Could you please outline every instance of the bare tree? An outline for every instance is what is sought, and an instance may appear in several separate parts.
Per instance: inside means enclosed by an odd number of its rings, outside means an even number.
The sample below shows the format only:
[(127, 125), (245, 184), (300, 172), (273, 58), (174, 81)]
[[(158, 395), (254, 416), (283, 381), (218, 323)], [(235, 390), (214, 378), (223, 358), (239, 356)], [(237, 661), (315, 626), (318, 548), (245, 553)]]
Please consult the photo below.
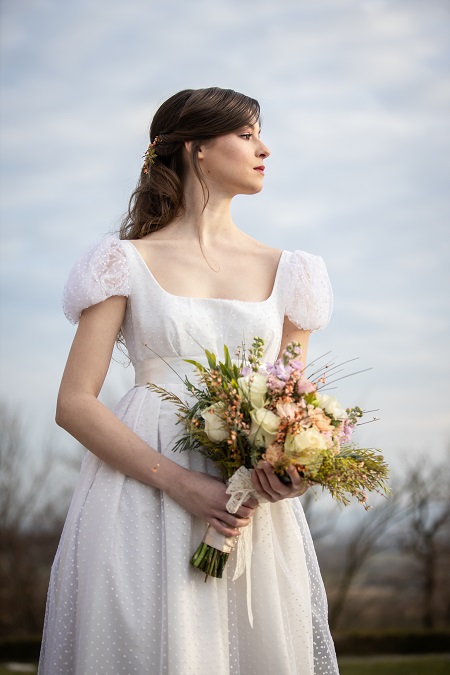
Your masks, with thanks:
[[(450, 466), (446, 461), (432, 467), (429, 460), (419, 460), (412, 468), (403, 472), (402, 480), (394, 484), (394, 494), (357, 520), (353, 511), (329, 535), (328, 522), (324, 523), (325, 539), (321, 539), (317, 550), (329, 592), (330, 624), (334, 630), (343, 625), (367, 622), (371, 625), (385, 623), (387, 617), (391, 625), (417, 625), (418, 621), (427, 629), (450, 622), (450, 592), (448, 571), (450, 562)], [(307, 506), (312, 523), (323, 520), (316, 516), (314, 503), (310, 502)], [(351, 612), (347, 611), (351, 602)]]
[[(5, 405), (0, 405), (0, 631), (3, 635), (12, 634), (17, 635), (37, 632), (41, 629), (49, 570), (62, 524), (63, 512), (68, 504), (68, 481), (62, 480), (57, 471), (60, 465), (50, 447), (40, 455), (40, 459), (31, 456), (28, 450), (24, 425), (18, 414), (10, 412)], [(73, 476), (73, 471), (69, 469), (69, 476)], [(58, 509), (55, 505), (65, 505)]]
[(344, 553), (341, 571), (336, 584), (336, 591), (330, 604), (330, 611), (329, 615), (330, 627), (335, 630), (340, 620), (347, 602), (351, 588), (356, 578), (368, 561), (378, 550), (378, 545), (381, 539), (386, 539), (387, 532), (405, 516), (405, 509), (400, 504), (399, 494), (395, 494), (363, 515), (358, 524), (352, 527), (344, 545)]
[(410, 505), (410, 515), (398, 540), (400, 549), (414, 561), (416, 570), (415, 578), (419, 580), (421, 595), (421, 618), (424, 628), (433, 628), (436, 624), (435, 604), (438, 587), (438, 570), (442, 557), (448, 553), (450, 529), (450, 467), (448, 463), (430, 467), (429, 461), (419, 461), (419, 463), (409, 471), (403, 486), (403, 496)]
[(327, 495), (320, 495), (314, 488), (310, 488), (301, 498), (302, 506), (315, 546), (319, 540), (327, 537), (335, 531), (338, 520), (341, 514), (341, 510), (337, 508), (335, 502), (330, 509), (327, 500)]
[(50, 474), (49, 469), (53, 462), (53, 458), (48, 454), (38, 467), (33, 467), (27, 450), (24, 431), (22, 422), (18, 414), (10, 412), (5, 405), (0, 404), (0, 426), (1, 430), (0, 441), (0, 527), (3, 534), (10, 530), (23, 529), (37, 513), (43, 509), (48, 501), (48, 495)]

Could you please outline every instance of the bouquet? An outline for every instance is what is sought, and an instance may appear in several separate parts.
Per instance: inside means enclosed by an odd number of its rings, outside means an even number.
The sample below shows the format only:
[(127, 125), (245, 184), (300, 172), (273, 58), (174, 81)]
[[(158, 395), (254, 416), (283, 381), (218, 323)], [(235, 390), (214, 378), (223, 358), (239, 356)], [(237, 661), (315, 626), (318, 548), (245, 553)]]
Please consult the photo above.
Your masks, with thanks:
[[(270, 463), (281, 481), (290, 483), (286, 469), (293, 464), (306, 483), (319, 485), (328, 490), (335, 500), (345, 505), (354, 497), (367, 508), (366, 491), (389, 492), (386, 483), (388, 468), (381, 453), (377, 450), (357, 447), (351, 443), (352, 432), (365, 413), (358, 407), (344, 409), (337, 399), (321, 392), (326, 383), (327, 366), (314, 377), (306, 377), (300, 343), (291, 342), (274, 364), (262, 362), (264, 341), (256, 336), (250, 349), (238, 348), (235, 361), (231, 359), (228, 348), (224, 346), (224, 361), (218, 361), (216, 355), (205, 349), (208, 367), (193, 360), (185, 360), (196, 368), (199, 387), (186, 377), (184, 383), (195, 402), (190, 405), (166, 390), (151, 383), (147, 386), (165, 400), (173, 401), (179, 412), (179, 420), (186, 429), (174, 447), (176, 451), (197, 451), (211, 460), (219, 467), (228, 486), (227, 491), (231, 496), (226, 508), (234, 514), (252, 492), (250, 469), (262, 459)], [(204, 539), (192, 557), (191, 563), (207, 575), (221, 578), (228, 557), (234, 545), (234, 538), (225, 537), (209, 526)]]

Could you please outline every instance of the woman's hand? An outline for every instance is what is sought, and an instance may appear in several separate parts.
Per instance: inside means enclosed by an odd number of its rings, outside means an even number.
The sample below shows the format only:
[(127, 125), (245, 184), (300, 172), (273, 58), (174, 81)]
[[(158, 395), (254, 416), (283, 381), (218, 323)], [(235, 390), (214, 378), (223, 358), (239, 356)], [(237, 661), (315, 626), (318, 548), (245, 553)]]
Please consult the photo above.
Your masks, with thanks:
[(261, 495), (268, 501), (274, 503), (283, 499), (297, 497), (305, 493), (309, 486), (300, 476), (296, 468), (292, 465), (288, 467), (287, 472), (291, 480), (291, 484), (287, 485), (281, 481), (275, 473), (273, 467), (266, 461), (261, 461), (258, 466), (252, 470), (252, 482), (255, 489)]
[(226, 485), (221, 480), (204, 473), (186, 470), (180, 475), (180, 479), (170, 486), (166, 487), (166, 493), (185, 509), (197, 517), (211, 524), (218, 532), (227, 536), (235, 536), (240, 534), (239, 528), (246, 527), (249, 523), (258, 505), (257, 500), (250, 498), (241, 506), (235, 514), (230, 514), (225, 507), (230, 497), (226, 492)]

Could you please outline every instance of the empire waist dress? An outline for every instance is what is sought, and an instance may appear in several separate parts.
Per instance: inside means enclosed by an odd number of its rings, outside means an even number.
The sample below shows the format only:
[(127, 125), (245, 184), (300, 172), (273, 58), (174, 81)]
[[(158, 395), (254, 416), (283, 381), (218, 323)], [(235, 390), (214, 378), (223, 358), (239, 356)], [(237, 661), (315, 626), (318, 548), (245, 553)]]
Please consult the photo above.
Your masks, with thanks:
[[(87, 450), (51, 573), (39, 671), (40, 675), (326, 675), (339, 673), (328, 625), (326, 597), (311, 538), (299, 498), (261, 504), (253, 516), (251, 569), (233, 582), (234, 566), (232, 553), (222, 579), (205, 578), (189, 561), (206, 530), (206, 523), (191, 515), (162, 491), (120, 473)], [(173, 404), (163, 401), (145, 386), (149, 380), (185, 398), (187, 394), (179, 377), (190, 372), (184, 358), (202, 358), (204, 347), (222, 356), (224, 343), (232, 350), (244, 343), (249, 347), (255, 335), (265, 339), (264, 361), (274, 361), (279, 352), (285, 315), (301, 329), (314, 330), (326, 326), (331, 310), (332, 294), (323, 259), (300, 251), (282, 252), (271, 297), (261, 302), (181, 297), (166, 292), (158, 283), (133, 244), (108, 236), (85, 253), (73, 267), (64, 291), (64, 310), (69, 320), (76, 324), (82, 310), (115, 294), (128, 297), (122, 332), (136, 373), (136, 384), (117, 405), (114, 414), (159, 453), (189, 469), (217, 475), (216, 467), (196, 452), (173, 453), (173, 447), (181, 432)], [(247, 586), (250, 577), (253, 626), (249, 622)]]

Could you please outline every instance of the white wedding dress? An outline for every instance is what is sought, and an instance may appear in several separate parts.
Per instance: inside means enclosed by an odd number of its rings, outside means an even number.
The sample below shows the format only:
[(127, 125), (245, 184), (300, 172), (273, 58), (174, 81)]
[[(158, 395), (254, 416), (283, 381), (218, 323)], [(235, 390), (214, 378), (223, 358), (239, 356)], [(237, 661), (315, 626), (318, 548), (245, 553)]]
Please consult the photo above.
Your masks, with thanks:
[[(249, 571), (233, 581), (236, 552), (231, 554), (222, 579), (208, 578), (189, 564), (190, 558), (202, 539), (207, 526), (157, 489), (123, 475), (87, 451), (51, 573), (39, 675), (321, 675), (339, 672), (328, 627), (326, 598), (311, 538), (299, 498), (259, 506), (253, 519), (251, 564)], [(74, 324), (83, 309), (116, 294), (128, 297), (123, 333), (136, 374), (136, 385), (122, 398), (115, 411), (116, 416), (160, 453), (193, 470), (217, 474), (215, 467), (197, 453), (173, 453), (174, 443), (181, 432), (173, 404), (163, 401), (144, 386), (150, 380), (186, 398), (186, 392), (178, 376), (191, 372), (183, 358), (202, 358), (204, 347), (222, 356), (224, 343), (232, 350), (244, 342), (249, 347), (255, 335), (265, 338), (265, 360), (274, 361), (279, 351), (284, 315), (303, 329), (314, 330), (327, 325), (331, 309), (331, 290), (323, 259), (301, 252), (282, 252), (271, 297), (262, 302), (178, 297), (162, 290), (132, 243), (108, 236), (84, 255), (73, 268), (64, 292), (64, 311)], [(254, 619), (250, 626), (246, 585), (251, 578), (250, 601)]]

